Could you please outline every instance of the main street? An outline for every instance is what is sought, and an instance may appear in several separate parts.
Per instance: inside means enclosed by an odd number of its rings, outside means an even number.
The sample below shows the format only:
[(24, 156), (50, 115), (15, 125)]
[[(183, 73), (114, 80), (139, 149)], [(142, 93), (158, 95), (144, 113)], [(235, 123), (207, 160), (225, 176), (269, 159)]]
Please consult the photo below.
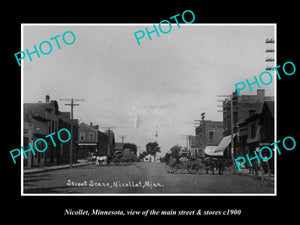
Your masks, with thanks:
[(265, 181), (259, 180), (252, 176), (244, 174), (238, 175), (232, 175), (226, 170), (223, 175), (214, 174), (206, 174), (203, 168), (198, 174), (190, 174), (185, 170), (179, 170), (174, 174), (167, 173), (163, 163), (138, 162), (131, 165), (121, 165), (101, 166), (89, 165), (78, 167), (51, 171), (40, 173), (24, 174), (24, 193), (60, 193), (64, 194), (75, 193), (159, 193), (200, 193), (204, 194), (223, 193), (240, 193), (274, 193), (274, 186)]

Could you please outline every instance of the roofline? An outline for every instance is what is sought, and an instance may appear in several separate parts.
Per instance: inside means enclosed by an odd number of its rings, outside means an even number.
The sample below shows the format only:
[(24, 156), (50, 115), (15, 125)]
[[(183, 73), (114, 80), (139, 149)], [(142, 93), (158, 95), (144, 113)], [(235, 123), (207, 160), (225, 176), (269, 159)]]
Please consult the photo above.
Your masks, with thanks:
[(78, 126), (83, 125), (92, 130), (96, 132), (100, 132), (101, 131), (97, 130), (94, 128), (88, 125), (83, 122), (79, 124), (80, 125)]

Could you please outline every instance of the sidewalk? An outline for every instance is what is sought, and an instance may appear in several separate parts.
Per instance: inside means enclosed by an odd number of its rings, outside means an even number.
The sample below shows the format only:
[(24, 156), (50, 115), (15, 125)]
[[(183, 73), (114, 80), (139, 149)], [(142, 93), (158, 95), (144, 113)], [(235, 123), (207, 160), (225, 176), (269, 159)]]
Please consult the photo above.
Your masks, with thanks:
[[(23, 171), (24, 174), (28, 174), (37, 173), (45, 172), (55, 170), (70, 168), (70, 166), (69, 164), (66, 164), (62, 165), (58, 165), (52, 166), (40, 167), (25, 169)], [(91, 164), (90, 162), (80, 162), (76, 163), (73, 163), (72, 167), (74, 168), (75, 167), (83, 166)]]
[[(238, 170), (238, 174), (241, 175), (251, 176), (255, 178), (255, 177), (260, 180), (261, 180), (261, 171), (260, 169), (259, 174), (257, 177), (255, 174), (251, 174), (249, 173), (249, 169), (241, 169), (240, 173)], [(271, 174), (270, 177), (271, 184), (274, 184), (274, 174)], [(269, 180), (269, 175), (265, 175), (264, 178), (264, 180)]]

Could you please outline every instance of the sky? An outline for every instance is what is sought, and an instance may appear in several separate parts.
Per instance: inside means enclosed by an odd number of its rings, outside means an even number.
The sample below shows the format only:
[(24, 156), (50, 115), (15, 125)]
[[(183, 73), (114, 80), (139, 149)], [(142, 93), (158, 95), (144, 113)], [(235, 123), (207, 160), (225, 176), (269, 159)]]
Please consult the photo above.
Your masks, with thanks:
[[(254, 81), (254, 74), (258, 77), (261, 72), (265, 71), (265, 66), (275, 66), (265, 61), (266, 57), (271, 57), (270, 53), (265, 53), (266, 49), (273, 46), (264, 42), (268, 38), (275, 38), (273, 25), (260, 24), (248, 25), (181, 24), (179, 28), (173, 23), (171, 33), (157, 35), (152, 33), (152, 41), (146, 36), (140, 40), (141, 45), (137, 44), (134, 33), (140, 30), (153, 29), (153, 24), (136, 24), (118, 25), (106, 24), (90, 25), (24, 24), (23, 29), (23, 52), (27, 47), (30, 52), (34, 50), (33, 45), (39, 46), (42, 41), (49, 41), (52, 45), (52, 52), (47, 55), (40, 54), (40, 58), (35, 54), (31, 55), (32, 61), (26, 58), (22, 61), (23, 79), (23, 103), (45, 102), (45, 96), (49, 95), (51, 100), (57, 100), (61, 111), (70, 111), (70, 107), (63, 105), (68, 102), (58, 100), (65, 98), (85, 99), (79, 102), (80, 106), (74, 107), (74, 118), (87, 124), (91, 122), (95, 125), (99, 125), (100, 131), (104, 131), (106, 127), (114, 127), (116, 141), (121, 143), (121, 135), (125, 136), (125, 142), (135, 143), (143, 151), (147, 143), (151, 141), (157, 141), (161, 147), (162, 153), (167, 152), (174, 144), (185, 145), (182, 135), (195, 135), (194, 120), (200, 120), (202, 111), (206, 113), (206, 120), (222, 121), (222, 113), (216, 110), (220, 110), (217, 95), (230, 95), (235, 89), (234, 84), (245, 80)], [(77, 38), (72, 45), (65, 45), (60, 36), (67, 31), (72, 31)], [(264, 87), (267, 96), (274, 96), (274, 78), (273, 83)], [(256, 94), (257, 88), (253, 86), (254, 91), (250, 92), (249, 88), (243, 90), (241, 94)], [(57, 48), (55, 41), (49, 39), (60, 34), (58, 40), (62, 49)], [(66, 34), (66, 41), (72, 41), (71, 36)], [(43, 44), (43, 49), (47, 52), (47, 46)], [(154, 136), (157, 130), (158, 137)]]

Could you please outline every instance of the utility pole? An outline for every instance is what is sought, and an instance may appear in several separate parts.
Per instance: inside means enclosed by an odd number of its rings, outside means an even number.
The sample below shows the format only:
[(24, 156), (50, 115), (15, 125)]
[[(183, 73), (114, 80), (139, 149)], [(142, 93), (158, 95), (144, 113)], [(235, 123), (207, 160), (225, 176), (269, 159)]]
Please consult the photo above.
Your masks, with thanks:
[[(196, 139), (198, 140), (197, 130), (198, 126), (200, 130), (201, 121), (200, 123), (200, 120), (194, 120), (194, 124), (195, 130)], [(200, 148), (200, 141), (201, 143), (200, 137), (198, 142), (197, 140), (197, 146), (196, 155), (197, 159), (198, 157), (202, 157), (202, 155), (201, 155), (199, 150)], [(202, 143), (201, 144), (202, 146)]]
[(202, 146), (203, 152), (204, 154), (202, 155), (205, 155), (205, 152), (204, 152), (206, 145), (206, 133), (205, 129), (206, 131), (205, 124), (205, 113), (203, 113), (205, 112), (201, 113), (201, 120), (203, 125), (201, 126), (203, 126), (202, 131), (202, 140), (203, 138), (202, 142)]
[(115, 129), (115, 127), (102, 127), (107, 130), (108, 135), (108, 139), (107, 154), (109, 156), (111, 156), (111, 151), (110, 146), (111, 148), (110, 144), (110, 140), (111, 142), (110, 137), (110, 131), (111, 133), (112, 129)]
[(156, 125), (155, 136), (157, 140), (158, 134), (158, 126)]
[(186, 146), (188, 152), (189, 150), (189, 135), (181, 135), (181, 140), (185, 140), (186, 142)]
[[(268, 62), (274, 62), (274, 58), (272, 57), (274, 54), (275, 50), (274, 51), (274, 46), (275, 42), (274, 39), (270, 38), (271, 39), (267, 38), (265, 42), (267, 46), (268, 45), (272, 47), (267, 47), (265, 51), (267, 55), (267, 56), (271, 56), (271, 57), (266, 57), (265, 61)], [(267, 65), (265, 69), (267, 70), (271, 70), (272, 67), (274, 67), (274, 65), (272, 66)]]
[[(233, 116), (233, 100), (234, 102), (233, 98), (233, 94), (230, 95), (217, 95), (217, 97), (229, 97), (230, 99), (230, 115), (231, 127), (230, 132), (231, 130), (231, 158), (233, 165), (233, 171), (232, 171), (234, 175), (236, 173), (234, 163), (234, 144), (233, 131), (234, 127)], [(225, 111), (219, 110), (217, 111), (219, 112), (223, 112)], [(220, 107), (220, 105), (217, 106)], [(221, 106), (224, 107), (224, 105)], [(229, 110), (224, 110), (227, 111)]]
[(121, 135), (119, 136), (122, 140), (122, 144), (124, 145), (124, 139), (127, 137), (125, 135)]
[[(205, 152), (204, 152), (206, 145), (206, 135), (205, 131), (206, 129), (205, 124), (206, 126), (205, 121), (205, 112), (201, 113), (201, 120), (194, 120), (194, 125), (199, 125), (199, 126), (201, 129), (201, 135), (202, 138), (200, 139), (201, 143), (201, 146), (203, 153), (202, 155), (205, 156)], [(201, 123), (202, 125), (202, 129), (201, 127)]]
[[(73, 159), (72, 161), (73, 157), (72, 155), (73, 147), (73, 139), (74, 141), (73, 136), (73, 107), (75, 106), (79, 106), (79, 104), (75, 104), (74, 101), (84, 101), (84, 99), (75, 99), (71, 98), (71, 103), (67, 104), (64, 104), (72, 107), (71, 108), (71, 136), (72, 138), (70, 144), (69, 158), (70, 162), (70, 168), (72, 168), (73, 164)], [(59, 99), (62, 101), (70, 101), (70, 99)]]

